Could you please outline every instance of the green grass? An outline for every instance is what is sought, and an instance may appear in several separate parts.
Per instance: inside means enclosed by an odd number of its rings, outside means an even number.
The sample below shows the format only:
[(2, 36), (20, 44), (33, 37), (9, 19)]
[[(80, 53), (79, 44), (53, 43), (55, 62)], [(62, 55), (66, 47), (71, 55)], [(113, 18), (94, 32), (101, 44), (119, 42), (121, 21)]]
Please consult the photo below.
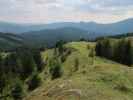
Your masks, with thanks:
[[(91, 48), (95, 48), (95, 43), (81, 42), (73, 42), (65, 45), (66, 48), (72, 48), (74, 49), (70, 55), (69, 55), (64, 63), (62, 63), (62, 68), (64, 73), (62, 77), (62, 78), (57, 79), (52, 81), (48, 72), (49, 66), (45, 66), (45, 70), (40, 75), (44, 81), (40, 87), (34, 91), (29, 95), (28, 94), (27, 100), (55, 100), (57, 94), (61, 94), (62, 92), (63, 91), (71, 89), (77, 89), (81, 91), (81, 100), (133, 100), (133, 69), (130, 67), (111, 61), (104, 58), (96, 57), (95, 55), (94, 59), (94, 64), (92, 64), (92, 60), (93, 60), (91, 57), (88, 57)], [(44, 61), (47, 61), (53, 57), (54, 51), (53, 49), (43, 52), (42, 55)], [(74, 67), (74, 63), (75, 59), (79, 59), (79, 70), (77, 71), (73, 71)], [(51, 91), (49, 92), (53, 95), (51, 97), (45, 96), (44, 95), (47, 90), (47, 93), (50, 89)], [(74, 100), (76, 99), (71, 99), (74, 97), (70, 98), (68, 99), (70, 100)], [(64, 84), (65, 84), (63, 88), (60, 87)], [(88, 49), (88, 45), (90, 45), (90, 49)]]

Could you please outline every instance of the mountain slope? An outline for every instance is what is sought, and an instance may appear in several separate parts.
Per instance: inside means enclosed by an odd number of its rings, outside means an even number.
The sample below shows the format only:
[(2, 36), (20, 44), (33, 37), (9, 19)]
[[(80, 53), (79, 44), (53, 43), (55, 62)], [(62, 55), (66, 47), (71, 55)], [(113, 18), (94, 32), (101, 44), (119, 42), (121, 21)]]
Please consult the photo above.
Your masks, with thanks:
[(23, 45), (23, 38), (17, 35), (12, 34), (8, 33), (0, 33), (0, 50), (9, 50), (14, 49)]
[[(88, 56), (91, 52), (91, 48), (95, 48), (95, 43), (79, 42), (73, 42), (65, 45), (65, 47), (72, 50), (71, 54), (68, 55), (66, 61), (63, 63), (61, 63), (63, 71), (64, 74), (63, 74), (62, 78), (56, 79), (57, 80), (52, 80), (50, 79), (51, 77), (48, 71), (49, 67), (48, 61), (51, 60), (54, 55), (54, 49), (50, 49), (44, 52), (42, 52), (42, 56), (43, 56), (45, 63), (47, 60), (47, 65), (45, 66), (45, 70), (39, 75), (42, 77), (43, 81), (42, 85), (34, 91), (29, 94), (28, 95), (24, 100), (62, 100), (78, 100), (78, 98), (80, 98), (79, 100), (132, 100), (133, 98), (133, 80), (133, 71), (131, 67), (125, 66), (109, 60), (94, 56), (94, 64), (92, 64), (92, 58)], [(79, 62), (77, 71), (74, 71), (75, 67), (75, 59), (78, 59)]]
[(49, 46), (53, 46), (55, 45), (57, 41), (61, 40), (66, 41), (74, 41), (82, 39), (80, 38), (88, 39), (89, 37), (88, 32), (77, 28), (67, 27), (63, 28), (55, 29), (44, 30), (38, 31), (35, 31), (21, 34), (22, 38), (23, 37), (28, 41), (36, 46), (37, 44), (38, 46), (41, 45), (39, 46), (43, 45), (41, 46), (45, 45)]

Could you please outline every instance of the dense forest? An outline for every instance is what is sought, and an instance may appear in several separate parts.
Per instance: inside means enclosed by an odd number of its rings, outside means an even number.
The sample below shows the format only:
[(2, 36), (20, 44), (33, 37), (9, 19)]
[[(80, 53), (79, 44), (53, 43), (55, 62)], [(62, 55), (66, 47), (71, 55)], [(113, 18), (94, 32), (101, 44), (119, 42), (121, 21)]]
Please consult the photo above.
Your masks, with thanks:
[(28, 90), (32, 90), (36, 88), (40, 83), (41, 81), (39, 77), (38, 78), (38, 73), (41, 72), (44, 66), (44, 62), (42, 60), (40, 52), (41, 51), (35, 50), (20, 49), (20, 50), (12, 52), (6, 53), (0, 53), (0, 99), (2, 100), (6, 100), (6, 98), (13, 98), (15, 100), (21, 100), (23, 97), (25, 92), (24, 89), (25, 85), (27, 86)]
[(96, 45), (96, 52), (97, 56), (105, 57), (106, 58), (111, 59), (120, 63), (128, 65), (132, 65), (133, 63), (133, 49), (132, 40), (130, 37), (129, 39), (127, 38), (118, 39), (118, 40), (106, 38), (102, 40), (99, 40)]
[[(2, 100), (9, 99), (18, 100), (22, 100), (26, 93), (32, 91), (38, 87), (41, 83), (41, 78), (39, 77), (39, 73), (41, 73), (44, 69), (46, 63), (42, 58), (40, 49), (31, 49), (22, 47), (11, 52), (6, 53), (2, 52), (0, 54), (0, 99)], [(52, 80), (57, 78), (61, 76), (62, 75), (60, 62), (57, 59), (58, 56), (61, 60), (61, 61), (65, 61), (66, 54), (64, 55), (63, 56), (63, 52), (66, 51), (63, 45), (66, 42), (60, 41), (56, 43), (55, 51), (54, 55), (56, 56), (50, 61), (49, 61), (51, 68), (50, 66), (49, 73), (51, 74), (51, 78)], [(71, 52), (69, 51), (67, 51), (67, 54)]]

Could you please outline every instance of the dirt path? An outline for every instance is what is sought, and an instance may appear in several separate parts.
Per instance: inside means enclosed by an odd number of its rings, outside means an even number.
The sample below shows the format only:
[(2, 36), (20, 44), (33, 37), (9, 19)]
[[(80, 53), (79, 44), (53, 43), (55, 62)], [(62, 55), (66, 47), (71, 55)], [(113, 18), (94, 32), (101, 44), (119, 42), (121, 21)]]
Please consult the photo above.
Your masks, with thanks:
[(39, 90), (33, 92), (30, 96), (23, 100), (69, 100), (65, 98), (69, 98), (67, 97), (71, 96), (76, 99), (73, 100), (80, 100), (81, 96), (81, 90), (79, 89), (75, 89), (73, 85), (72, 87), (72, 81), (70, 80), (66, 80), (62, 82), (56, 82), (51, 84), (47, 87), (43, 89), (40, 87), (40, 89), (37, 89)]

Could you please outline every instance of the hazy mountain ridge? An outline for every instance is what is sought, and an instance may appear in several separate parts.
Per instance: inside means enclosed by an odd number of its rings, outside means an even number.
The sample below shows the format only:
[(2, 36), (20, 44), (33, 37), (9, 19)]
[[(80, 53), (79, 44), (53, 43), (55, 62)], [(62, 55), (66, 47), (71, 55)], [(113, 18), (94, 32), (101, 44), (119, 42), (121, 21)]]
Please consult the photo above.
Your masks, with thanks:
[(88, 31), (83, 30), (78, 28), (68, 27), (63, 27), (65, 28), (54, 29), (50, 29), (38, 31), (35, 31), (21, 34), (21, 36), (27, 40), (28, 41), (35, 45), (35, 44), (42, 45), (53, 46), (55, 45), (57, 41), (62, 40), (69, 42), (70, 41), (76, 41), (81, 39), (82, 38), (87, 39), (89, 38)]
[[(100, 24), (93, 22), (81, 22), (77, 23), (73, 22), (64, 22), (60, 23), (44, 24), (37, 25), (29, 24), (20, 24), (10, 23), (0, 22), (0, 31), (3, 33), (0, 33), (0, 41), (1, 47), (16, 47), (16, 44), (20, 46), (20, 44), (25, 42), (27, 45), (27, 43), (36, 47), (48, 46), (54, 46), (55, 44), (58, 40), (62, 40), (67, 41), (67, 42), (80, 40), (82, 38), (89, 40), (94, 39), (98, 37), (109, 36), (114, 36), (119, 34), (128, 33), (130, 32), (131, 34), (133, 31), (133, 27), (132, 29), (133, 23), (133, 19), (128, 19), (126, 20), (114, 23), (108, 24)], [(10, 33), (15, 33), (13, 34)]]
[(5, 33), (9, 32), (14, 33), (22, 33), (32, 31), (36, 31), (48, 29), (54, 29), (66, 27), (70, 27), (79, 28), (83, 30), (87, 30), (89, 32), (93, 32), (98, 34), (103, 33), (113, 34), (122, 33), (133, 32), (133, 27), (132, 29), (133, 23), (133, 19), (131, 18), (132, 19), (128, 19), (114, 23), (108, 24), (101, 24), (94, 22), (62, 22), (58, 23), (44, 24), (19, 24), (4, 22), (0, 22), (0, 32), (4, 32)]

